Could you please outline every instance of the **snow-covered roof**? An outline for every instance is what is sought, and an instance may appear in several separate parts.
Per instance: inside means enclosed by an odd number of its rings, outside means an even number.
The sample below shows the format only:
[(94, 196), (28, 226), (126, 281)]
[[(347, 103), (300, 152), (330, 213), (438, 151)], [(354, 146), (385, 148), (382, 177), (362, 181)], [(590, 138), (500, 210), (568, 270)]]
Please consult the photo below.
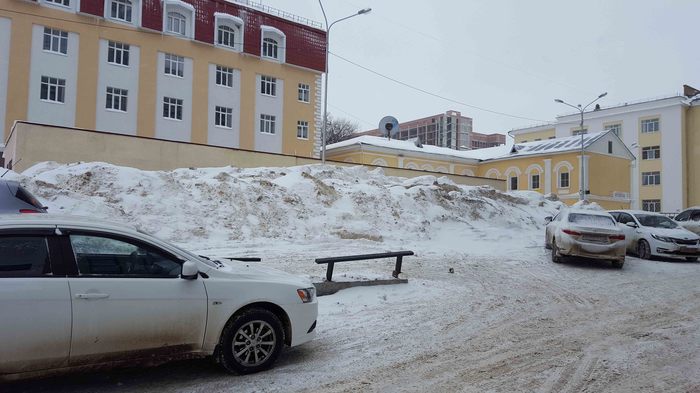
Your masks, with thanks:
[[(478, 160), (482, 161), (533, 155), (551, 154), (581, 150), (581, 136), (574, 136), (515, 144), (516, 145), (503, 145), (495, 147), (460, 151), (448, 148), (426, 145), (419, 147), (412, 141), (390, 140), (384, 137), (370, 136), (366, 135), (326, 146), (328, 151), (354, 145), (365, 145), (432, 154)], [(611, 131), (605, 131), (597, 133), (584, 134), (583, 140), (584, 148), (587, 148)]]

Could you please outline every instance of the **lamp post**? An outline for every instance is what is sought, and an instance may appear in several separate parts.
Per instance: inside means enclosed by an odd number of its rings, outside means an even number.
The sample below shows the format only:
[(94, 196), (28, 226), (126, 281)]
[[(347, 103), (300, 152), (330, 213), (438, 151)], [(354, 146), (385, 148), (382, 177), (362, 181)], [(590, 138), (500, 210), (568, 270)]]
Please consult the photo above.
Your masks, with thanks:
[(587, 108), (598, 100), (606, 96), (607, 92), (601, 94), (587, 105), (582, 107), (581, 103), (575, 106), (560, 99), (555, 99), (554, 101), (568, 106), (573, 108), (580, 112), (580, 116), (581, 115), (579, 132), (581, 137), (581, 176), (579, 188), (580, 188), (580, 201), (586, 201), (585, 182), (585, 174), (584, 170), (585, 166), (584, 152), (585, 154), (584, 141), (584, 135), (583, 131), (584, 119), (584, 113)]
[(326, 30), (325, 75), (324, 98), (324, 103), (323, 120), (321, 136), (322, 141), (321, 159), (323, 164), (325, 164), (326, 148), (327, 117), (328, 86), (329, 70), (329, 60), (328, 62), (329, 54), (330, 32), (333, 25), (337, 23), (351, 18), (360, 15), (366, 14), (370, 12), (372, 8), (365, 8), (360, 10), (356, 13), (339, 19), (329, 24), (323, 5), (321, 0), (319, 2), (324, 18), (325, 23), (327, 27)]

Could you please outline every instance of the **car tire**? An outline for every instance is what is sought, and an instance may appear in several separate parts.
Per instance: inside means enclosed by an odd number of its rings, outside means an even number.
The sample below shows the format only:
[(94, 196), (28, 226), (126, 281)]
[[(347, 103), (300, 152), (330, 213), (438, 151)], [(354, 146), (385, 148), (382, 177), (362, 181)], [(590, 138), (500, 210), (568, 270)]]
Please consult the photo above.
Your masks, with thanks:
[(548, 240), (548, 237), (546, 233), (545, 234), (545, 249), (550, 250), (551, 250), (552, 247), (551, 246)]
[(624, 265), (624, 261), (612, 261), (612, 267), (619, 269), (621, 269)]
[(686, 261), (691, 262), (696, 262), (698, 261), (698, 257), (685, 257)]
[(651, 257), (651, 252), (649, 244), (646, 240), (643, 239), (638, 242), (637, 247), (637, 253), (640, 259), (650, 259)]
[(227, 371), (239, 374), (247, 374), (259, 372), (270, 368), (280, 353), (285, 339), (283, 325), (277, 316), (268, 310), (255, 308), (246, 311), (233, 317), (226, 325), (221, 336), (218, 353), (218, 362)]
[(562, 261), (562, 257), (558, 255), (557, 256), (558, 252), (559, 251), (554, 238), (552, 238), (551, 249), (551, 256), (552, 262), (557, 263), (561, 263)]

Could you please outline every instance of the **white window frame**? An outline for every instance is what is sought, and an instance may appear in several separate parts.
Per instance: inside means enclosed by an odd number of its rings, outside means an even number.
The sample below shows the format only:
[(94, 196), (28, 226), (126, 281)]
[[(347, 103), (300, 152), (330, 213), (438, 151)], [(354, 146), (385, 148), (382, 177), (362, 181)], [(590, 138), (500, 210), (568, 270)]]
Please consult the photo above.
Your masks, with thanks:
[[(109, 64), (122, 66), (125, 67), (130, 67), (130, 44), (127, 44), (115, 41), (108, 41), (107, 61)], [(110, 54), (112, 54), (113, 61), (110, 61)], [(117, 61), (118, 58), (121, 61)], [(126, 61), (123, 60), (126, 58)]]
[[(660, 146), (657, 145), (655, 146), (642, 147), (642, 160), (656, 160), (661, 158), (660, 155)], [(650, 156), (650, 152), (652, 156), (651, 158)]]
[[(567, 171), (562, 171), (558, 173), (557, 180), (558, 184), (557, 185), (559, 189), (567, 189), (570, 187), (571, 181), (570, 171), (566, 170)], [(563, 185), (562, 179), (562, 175), (563, 175), (566, 174), (566, 186)]]
[(216, 65), (215, 72), (216, 72), (215, 77), (215, 84), (222, 87), (229, 88), (233, 88), (234, 68), (218, 65)]
[(656, 118), (648, 119), (641, 120), (640, 123), (641, 133), (650, 133), (659, 132), (660, 128), (660, 119), (661, 118), (657, 117)]
[(311, 93), (310, 84), (300, 83), (298, 85), (298, 100), (299, 102), (308, 103), (310, 102), (310, 91)]
[[(67, 55), (68, 51), (69, 37), (69, 33), (66, 31), (49, 27), (44, 26), (44, 31), (42, 37), (42, 48), (44, 52), (53, 53), (51, 54)], [(49, 46), (50, 47), (46, 48), (46, 39), (47, 35), (49, 38)], [(65, 49), (65, 52), (62, 50)]]
[[(263, 25), (261, 27), (260, 54), (261, 58), (282, 63), (286, 62), (286, 37), (285, 33), (278, 29), (271, 26), (267, 26)], [(264, 55), (265, 39), (272, 39), (276, 41), (277, 45), (277, 57), (272, 57)]]
[(260, 114), (260, 133), (272, 135), (276, 134), (276, 115)]
[[(172, 120), (177, 121), (182, 121), (183, 115), (184, 103), (183, 99), (176, 98), (172, 97), (163, 97), (163, 112), (162, 114), (164, 119)], [(169, 116), (173, 113), (174, 117)]]
[(650, 171), (648, 172), (642, 172), (642, 186), (656, 186), (661, 185), (661, 178), (660, 171)]
[[(216, 12), (215, 15), (215, 35), (214, 37), (215, 45), (226, 49), (242, 53), (244, 45), (244, 34), (245, 32), (243, 19), (229, 14)], [(233, 29), (234, 35), (234, 41), (233, 45), (224, 45), (219, 42), (219, 29), (223, 26)]]
[(109, 86), (106, 89), (106, 94), (105, 109), (111, 111), (121, 112), (126, 113), (128, 110), (128, 90)]
[[(140, 25), (140, 0), (105, 0), (104, 7), (104, 17), (108, 20), (131, 25)], [(131, 9), (131, 19), (124, 18), (120, 18), (112, 15), (112, 7), (113, 3), (117, 5), (117, 14), (120, 6), (122, 6), (125, 8), (125, 16), (126, 14), (126, 10), (129, 6)]]
[(309, 129), (309, 125), (308, 121), (304, 121), (300, 120), (298, 121), (297, 122), (297, 138), (300, 139), (308, 140)]
[(608, 131), (612, 130), (615, 135), (619, 137), (621, 137), (622, 131), (622, 123), (612, 123), (614, 124), (609, 124), (604, 126), (604, 131)]
[(582, 128), (584, 129), (576, 129), (572, 131), (572, 136), (579, 136), (583, 133), (584, 135), (589, 133), (587, 128)]
[[(660, 212), (661, 210), (661, 201), (658, 199), (653, 199), (649, 200), (642, 200), (642, 210), (650, 212)], [(653, 209), (649, 209), (650, 205), (655, 207)]]
[(232, 129), (232, 122), (233, 108), (219, 106), (215, 106), (214, 116), (215, 126), (221, 128)]
[[(195, 37), (195, 19), (194, 21), (195, 11), (194, 7), (190, 4), (180, 0), (163, 0), (163, 18), (162, 31), (166, 34), (192, 39)], [(170, 31), (169, 26), (169, 15), (172, 11), (181, 15), (185, 18), (185, 31), (183, 35), (179, 32)]]
[[(510, 175), (508, 179), (508, 187), (509, 187), (508, 191), (517, 191), (519, 186), (519, 177), (516, 173), (516, 175)], [(515, 180), (515, 188), (513, 188), (513, 180)]]
[(277, 82), (277, 78), (264, 75), (260, 75), (260, 94), (273, 97), (277, 97), (276, 90)]
[[(54, 77), (42, 75), (41, 77), (40, 90), (40, 99), (45, 102), (60, 104), (65, 104), (66, 80), (61, 78)], [(46, 84), (46, 97), (43, 96), (44, 86)], [(54, 97), (52, 100), (51, 95), (52, 89), (54, 90), (53, 93)]]
[[(537, 173), (531, 173), (530, 176), (530, 188), (531, 190), (540, 189), (540, 179), (541, 177), (539, 172), (535, 172)], [(536, 176), (537, 180), (537, 187), (535, 187), (534, 181)]]
[(72, 8), (71, 4), (71, 0), (41, 0), (41, 2), (45, 4), (63, 8)]
[(181, 56), (169, 53), (164, 53), (164, 67), (163, 71), (165, 75), (170, 76), (181, 78), (184, 78), (185, 66), (185, 61), (183, 56)]

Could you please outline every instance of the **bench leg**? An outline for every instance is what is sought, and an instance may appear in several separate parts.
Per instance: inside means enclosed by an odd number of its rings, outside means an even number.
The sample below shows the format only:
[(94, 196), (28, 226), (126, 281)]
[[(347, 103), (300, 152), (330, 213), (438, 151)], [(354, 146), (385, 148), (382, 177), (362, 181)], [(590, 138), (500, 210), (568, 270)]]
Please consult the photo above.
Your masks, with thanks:
[(395, 269), (392, 274), (392, 275), (394, 278), (398, 278), (399, 274), (401, 273), (402, 263), (402, 256), (397, 256), (396, 262)]
[(331, 262), (327, 264), (327, 267), (326, 280), (330, 282), (331, 280), (332, 282), (332, 276), (334, 267), (334, 263), (332, 262)]

